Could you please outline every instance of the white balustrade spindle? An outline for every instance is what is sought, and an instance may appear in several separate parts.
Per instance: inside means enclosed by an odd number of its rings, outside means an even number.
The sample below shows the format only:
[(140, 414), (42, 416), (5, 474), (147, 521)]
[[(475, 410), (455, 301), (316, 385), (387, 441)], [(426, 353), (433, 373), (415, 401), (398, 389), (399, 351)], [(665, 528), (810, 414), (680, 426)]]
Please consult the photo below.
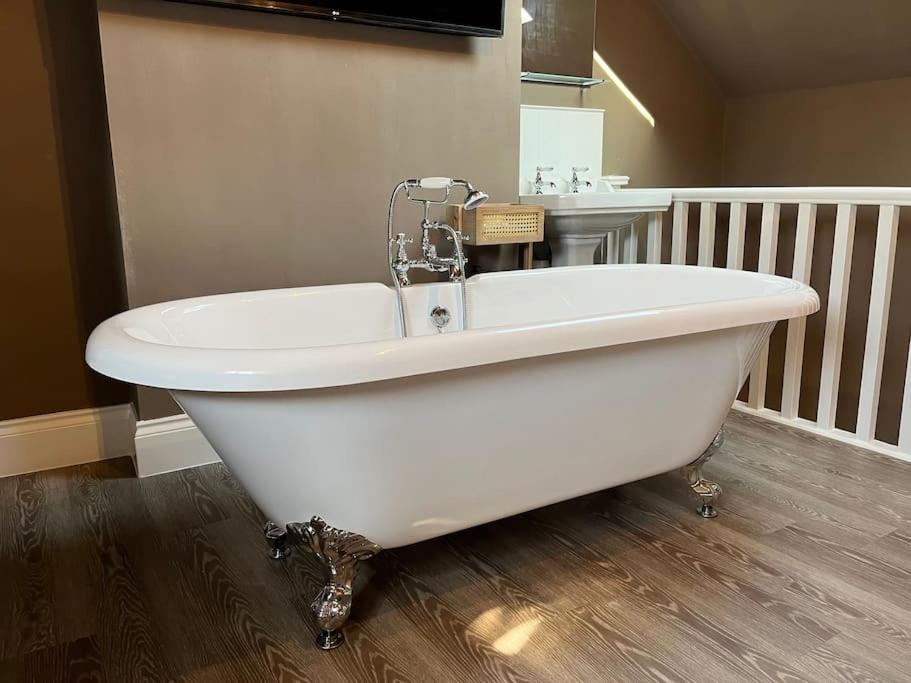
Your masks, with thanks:
[(688, 220), (688, 211), (689, 205), (685, 202), (676, 202), (674, 205), (673, 216), (672, 239), (672, 247), (671, 260), (672, 264), (683, 265), (686, 261), (686, 251)]
[[(795, 419), (798, 415), (805, 340), (806, 319), (802, 317), (788, 321), (788, 325), (784, 369), (781, 415), (789, 419)], [(810, 284), (813, 251), (815, 236), (817, 208), (815, 204), (801, 203), (798, 210), (792, 277), (805, 284)]]
[(701, 202), (700, 207), (699, 242), (698, 255), (698, 265), (709, 267), (713, 266), (714, 262), (715, 236), (716, 212), (716, 204), (713, 202)]
[(662, 214), (658, 212), (649, 214), (646, 259), (647, 263), (652, 264), (660, 264), (662, 255), (662, 224), (663, 218)]
[(627, 239), (626, 245), (625, 263), (634, 264), (638, 263), (638, 253), (640, 228), (638, 224), (633, 224), (629, 229), (629, 233)]
[(844, 337), (856, 218), (856, 206), (852, 204), (839, 204), (837, 210), (835, 235), (826, 319), (817, 420), (818, 426), (825, 429), (833, 429), (835, 425)]
[(883, 205), (880, 209), (877, 231), (869, 312), (858, 411), (856, 433), (859, 439), (869, 441), (874, 439), (879, 400), (891, 295), (899, 216), (899, 208), (893, 205)]
[[(759, 259), (758, 268), (760, 273), (774, 274), (776, 265), (780, 215), (780, 203), (766, 202), (763, 206), (761, 225)], [(749, 385), (749, 406), (755, 409), (760, 409), (764, 407), (766, 393), (769, 347), (767, 341), (762, 348), (750, 376)]]
[(730, 208), (727, 262), (726, 268), (740, 270), (743, 266), (743, 257), (747, 208), (747, 204), (740, 202), (731, 202)]

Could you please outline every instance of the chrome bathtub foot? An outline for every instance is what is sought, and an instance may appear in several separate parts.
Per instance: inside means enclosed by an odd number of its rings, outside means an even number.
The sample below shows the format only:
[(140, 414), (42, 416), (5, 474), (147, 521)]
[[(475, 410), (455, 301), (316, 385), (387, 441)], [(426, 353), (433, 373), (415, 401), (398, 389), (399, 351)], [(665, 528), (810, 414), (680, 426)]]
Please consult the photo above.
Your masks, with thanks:
[(286, 531), (273, 522), (269, 521), (264, 525), (263, 532), (270, 549), (269, 556), (274, 560), (283, 560), (290, 554), (290, 550), (287, 546), (287, 540), (288, 536)]
[(697, 509), (702, 518), (713, 518), (717, 516), (717, 512), (715, 508), (715, 503), (722, 490), (719, 484), (705, 479), (702, 474), (702, 468), (721, 447), (725, 439), (723, 428), (716, 435), (711, 443), (699, 458), (682, 468), (682, 474), (687, 480), (693, 492), (701, 498), (701, 505)]
[(307, 545), (324, 567), (327, 583), (311, 605), (320, 630), (315, 643), (323, 650), (335, 649), (345, 641), (341, 628), (348, 619), (351, 609), (353, 594), (352, 586), (359, 561), (368, 559), (380, 552), (381, 548), (361, 535), (331, 527), (318, 517), (313, 517), (309, 523), (288, 523), (288, 531)]

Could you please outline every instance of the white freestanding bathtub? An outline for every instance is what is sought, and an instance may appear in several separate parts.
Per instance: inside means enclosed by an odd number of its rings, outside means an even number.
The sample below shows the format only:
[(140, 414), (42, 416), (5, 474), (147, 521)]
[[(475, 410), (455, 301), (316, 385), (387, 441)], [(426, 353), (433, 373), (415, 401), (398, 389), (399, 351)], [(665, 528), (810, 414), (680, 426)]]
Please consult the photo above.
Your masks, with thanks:
[[(88, 342), (87, 361), (95, 370), (125, 381), (169, 389), (258, 505), (280, 527), (322, 517), (326, 530), (365, 542), (358, 556), (422, 540), (681, 467), (696, 460), (712, 442), (775, 321), (815, 313), (820, 303), (812, 288), (784, 278), (740, 271), (665, 265), (575, 267), (478, 275), (467, 281), (469, 331), (459, 332), (457, 284), (414, 285), (403, 290), (410, 338), (398, 339), (394, 289), (373, 283), (228, 294), (160, 304), (128, 311), (98, 326)], [(440, 304), (452, 311), (453, 321), (438, 335), (428, 312)], [(320, 529), (298, 526), (317, 554), (331, 555), (333, 548), (320, 546)]]

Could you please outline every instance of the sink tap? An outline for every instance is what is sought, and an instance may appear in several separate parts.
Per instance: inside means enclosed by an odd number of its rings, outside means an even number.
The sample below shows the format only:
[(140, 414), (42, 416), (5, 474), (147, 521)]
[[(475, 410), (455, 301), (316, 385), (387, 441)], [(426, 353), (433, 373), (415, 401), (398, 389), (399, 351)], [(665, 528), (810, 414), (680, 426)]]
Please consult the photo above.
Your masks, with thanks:
[(556, 184), (551, 181), (545, 181), (542, 176), (542, 173), (552, 172), (554, 170), (552, 166), (536, 166), (536, 175), (533, 182), (534, 194), (538, 195), (543, 194), (543, 189), (546, 185), (552, 189), (556, 189)]
[(589, 167), (572, 167), (572, 177), (570, 183), (571, 193), (580, 193), (579, 187), (586, 187), (591, 188), (593, 184), (589, 181), (579, 177), (578, 173), (585, 173), (589, 171)]
[[(476, 189), (467, 181), (444, 178), (408, 179), (399, 183), (394, 190), (390, 199), (388, 215), (388, 255), (390, 272), (396, 289), (399, 317), (399, 330), (402, 337), (407, 336), (402, 288), (410, 284), (408, 273), (412, 267), (430, 272), (448, 272), (451, 281), (460, 283), (461, 297), (462, 327), (466, 330), (467, 320), (467, 306), (465, 265), (467, 260), (464, 254), (463, 244), (467, 237), (446, 223), (429, 219), (430, 205), (447, 203), (453, 187), (464, 187), (467, 195), (462, 207), (466, 210), (473, 210), (485, 203), (489, 196)], [(421, 222), (421, 259), (409, 259), (405, 245), (414, 241), (401, 233), (393, 236), (394, 208), (396, 197), (404, 189), (409, 200), (419, 202), (423, 205), (423, 218)], [(452, 256), (444, 257), (438, 255), (436, 246), (431, 242), (431, 231), (439, 231), (445, 234), (447, 240), (453, 243)], [(436, 200), (414, 197), (411, 192), (419, 189), (445, 191), (445, 196)]]

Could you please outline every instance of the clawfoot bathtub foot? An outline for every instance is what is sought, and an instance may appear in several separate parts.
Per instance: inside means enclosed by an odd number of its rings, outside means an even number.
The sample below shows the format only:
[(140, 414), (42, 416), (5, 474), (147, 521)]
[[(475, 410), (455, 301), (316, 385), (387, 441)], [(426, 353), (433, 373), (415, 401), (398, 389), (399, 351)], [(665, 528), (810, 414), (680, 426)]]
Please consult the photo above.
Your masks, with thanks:
[(287, 532), (276, 524), (270, 521), (264, 525), (263, 532), (270, 548), (269, 556), (274, 560), (281, 560), (285, 558), (290, 554), (290, 550), (287, 546)]
[(687, 480), (693, 492), (701, 498), (701, 504), (698, 511), (703, 518), (713, 518), (717, 516), (717, 512), (714, 506), (718, 497), (722, 492), (721, 485), (705, 479), (702, 474), (702, 468), (721, 447), (725, 439), (723, 428), (717, 433), (712, 442), (699, 458), (682, 468), (682, 474)]
[(323, 565), (327, 583), (311, 605), (320, 630), (316, 643), (322, 650), (330, 650), (339, 646), (345, 641), (341, 628), (347, 620), (351, 609), (353, 593), (352, 586), (359, 561), (368, 559), (380, 552), (381, 548), (361, 535), (332, 527), (318, 517), (313, 517), (309, 523), (288, 523), (288, 531), (306, 544)]

